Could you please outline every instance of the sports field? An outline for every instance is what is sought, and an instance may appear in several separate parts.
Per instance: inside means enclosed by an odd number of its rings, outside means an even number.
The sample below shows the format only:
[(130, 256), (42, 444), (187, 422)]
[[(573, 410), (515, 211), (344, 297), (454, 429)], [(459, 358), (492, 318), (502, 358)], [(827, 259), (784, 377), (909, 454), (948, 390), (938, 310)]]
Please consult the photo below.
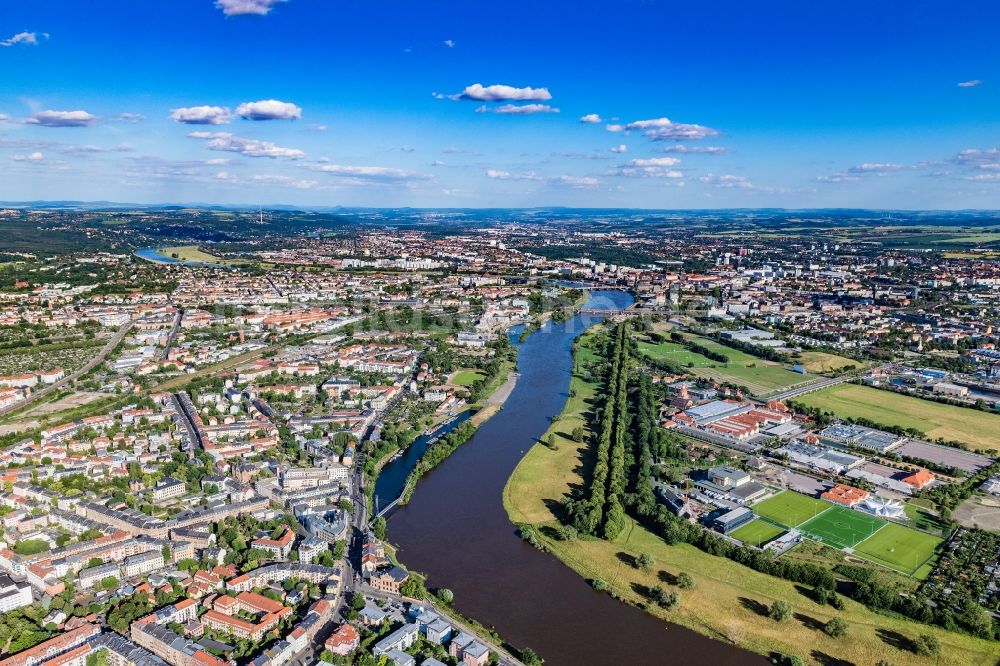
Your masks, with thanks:
[(753, 510), (757, 515), (789, 528), (796, 527), (831, 507), (830, 503), (789, 490), (785, 490), (777, 495), (754, 505)]
[(451, 378), (451, 383), (460, 386), (470, 386), (475, 382), (485, 377), (485, 374), (476, 369), (466, 369), (456, 372)]
[(863, 513), (839, 506), (833, 507), (798, 527), (801, 531), (812, 539), (840, 549), (851, 548), (862, 541), (869, 538), (885, 525), (885, 521)]
[(756, 519), (734, 531), (729, 535), (747, 544), (758, 546), (762, 546), (785, 532), (784, 529), (762, 519)]
[(871, 537), (855, 547), (855, 553), (884, 566), (913, 575), (931, 558), (942, 539), (938, 537), (893, 523), (888, 523)]
[(841, 418), (866, 418), (876, 423), (907, 428), (915, 428), (933, 439), (938, 437), (964, 442), (976, 448), (1000, 450), (1000, 415), (934, 402), (875, 388), (853, 384), (841, 384), (796, 398), (798, 402), (830, 412)]

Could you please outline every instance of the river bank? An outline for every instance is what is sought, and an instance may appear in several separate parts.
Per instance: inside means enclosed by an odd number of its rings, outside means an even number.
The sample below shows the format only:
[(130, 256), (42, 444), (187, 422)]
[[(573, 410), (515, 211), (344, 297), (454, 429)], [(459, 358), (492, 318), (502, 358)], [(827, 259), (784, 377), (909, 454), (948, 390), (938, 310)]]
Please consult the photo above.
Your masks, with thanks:
[[(795, 584), (762, 574), (723, 558), (709, 555), (687, 544), (670, 545), (629, 518), (628, 527), (612, 542), (592, 538), (563, 541), (553, 538), (553, 528), (559, 524), (552, 510), (586, 479), (593, 462), (587, 442), (576, 442), (567, 434), (579, 427), (589, 434), (588, 412), (598, 395), (598, 383), (585, 381), (580, 369), (596, 353), (586, 345), (591, 334), (585, 334), (574, 347), (574, 368), (569, 397), (560, 416), (545, 433), (554, 437), (557, 450), (535, 445), (518, 464), (503, 490), (503, 503), (512, 523), (529, 523), (549, 552), (587, 581), (600, 579), (606, 583), (610, 594), (633, 606), (647, 605), (645, 591), (656, 585), (672, 586), (682, 571), (694, 579), (694, 587), (680, 590), (680, 608), (668, 611), (651, 604), (647, 612), (717, 639), (770, 657), (775, 651), (827, 663), (842, 659), (855, 663), (874, 663), (882, 658), (891, 663), (946, 664), (996, 663), (1000, 645), (991, 642), (872, 612), (860, 604), (845, 598), (842, 612), (817, 604)], [(924, 633), (936, 635), (943, 647), (941, 657), (923, 658), (894, 646), (886, 637), (892, 633), (911, 638)], [(767, 618), (767, 609), (776, 600), (788, 601), (797, 615), (782, 624)], [(836, 615), (848, 622), (848, 636), (835, 640), (817, 628)], [(642, 553), (652, 554), (655, 564), (646, 572), (632, 565)]]
[[(550, 322), (519, 346), (519, 377), (502, 411), (486, 422), (470, 440), (422, 478), (409, 504), (392, 514), (388, 522), (388, 539), (398, 547), (397, 557), (412, 570), (423, 572), (431, 586), (453, 589), (455, 610), (493, 628), (511, 644), (534, 648), (550, 666), (592, 664), (648, 663), (659, 655), (698, 655), (698, 659), (719, 665), (764, 663), (759, 657), (656, 618), (594, 591), (586, 581), (554, 558), (523, 543), (511, 525), (501, 500), (503, 488), (517, 463), (549, 427), (551, 418), (563, 409), (569, 391), (572, 341), (599, 318), (578, 315), (563, 323)], [(615, 310), (631, 304), (631, 296), (620, 291), (593, 292), (587, 306)]]
[(406, 504), (416, 482), (427, 469), (414, 476), (413, 471), (417, 469), (424, 456), (433, 445), (469, 420), (473, 430), (459, 445), (463, 444), (484, 423), (501, 409), (517, 382), (516, 362), (510, 362), (504, 366), (487, 388), (488, 393), (485, 397), (454, 416), (443, 425), (438, 425), (432, 432), (419, 436), (405, 448), (385, 455), (376, 463), (373, 485), (370, 492), (366, 491), (370, 501), (373, 496), (380, 498), (384, 504), (402, 496), (401, 504)]

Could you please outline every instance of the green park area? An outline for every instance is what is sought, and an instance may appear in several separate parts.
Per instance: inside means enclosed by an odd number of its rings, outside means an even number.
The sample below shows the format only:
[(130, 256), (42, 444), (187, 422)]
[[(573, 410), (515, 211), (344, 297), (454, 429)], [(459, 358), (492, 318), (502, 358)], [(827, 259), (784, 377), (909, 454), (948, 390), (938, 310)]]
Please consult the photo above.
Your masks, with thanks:
[(640, 353), (654, 360), (672, 362), (684, 367), (709, 367), (718, 363), (690, 350), (682, 344), (669, 341), (654, 342), (638, 341), (638, 348)]
[(1000, 415), (935, 402), (862, 385), (850, 384), (841, 384), (799, 397), (796, 401), (821, 410), (830, 412), (840, 418), (862, 418), (881, 425), (916, 429), (932, 440), (939, 438), (965, 443), (975, 449), (1000, 450)]
[(453, 374), (450, 381), (453, 385), (460, 386), (470, 386), (476, 382), (486, 377), (485, 373), (476, 369), (462, 369)]
[(685, 333), (685, 339), (697, 346), (726, 357), (729, 362), (723, 363), (709, 358), (681, 343), (666, 340), (657, 342), (639, 341), (639, 352), (655, 361), (668, 361), (687, 369), (694, 375), (722, 383), (730, 383), (742, 386), (758, 397), (773, 391), (814, 379), (811, 375), (794, 372), (788, 369), (791, 364), (783, 364), (765, 360), (742, 351), (729, 347), (709, 338)]
[(198, 246), (192, 245), (179, 246), (160, 248), (156, 251), (163, 256), (182, 261), (222, 265), (244, 265), (250, 262), (242, 260), (226, 260), (201, 250)]

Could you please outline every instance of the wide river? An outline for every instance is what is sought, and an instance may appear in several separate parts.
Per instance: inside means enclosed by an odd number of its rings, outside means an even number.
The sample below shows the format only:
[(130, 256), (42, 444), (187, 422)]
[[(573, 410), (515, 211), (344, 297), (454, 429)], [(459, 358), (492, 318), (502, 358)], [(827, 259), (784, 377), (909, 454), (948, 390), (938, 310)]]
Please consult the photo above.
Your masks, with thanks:
[[(409, 504), (389, 516), (388, 539), (399, 547), (399, 559), (412, 569), (428, 574), (428, 586), (452, 588), (457, 610), (495, 629), (513, 645), (531, 647), (551, 666), (690, 663), (720, 665), (767, 663), (763, 658), (658, 619), (592, 589), (589, 583), (553, 556), (534, 549), (519, 538), (502, 505), (502, 489), (519, 460), (548, 427), (551, 417), (561, 412), (567, 399), (572, 363), (572, 343), (596, 318), (579, 316), (560, 324), (548, 323), (519, 346), (520, 377), (503, 410), (486, 422), (468, 442), (419, 482)], [(592, 291), (586, 309), (618, 309), (633, 302), (626, 291)]]

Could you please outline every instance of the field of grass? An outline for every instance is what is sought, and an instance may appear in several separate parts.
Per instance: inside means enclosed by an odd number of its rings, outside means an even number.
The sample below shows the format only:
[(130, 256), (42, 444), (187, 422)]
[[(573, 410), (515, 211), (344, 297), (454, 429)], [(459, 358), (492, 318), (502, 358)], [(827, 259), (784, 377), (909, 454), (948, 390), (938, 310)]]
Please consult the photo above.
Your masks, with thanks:
[[(873, 664), (881, 660), (918, 666), (982, 664), (995, 665), (1000, 657), (1000, 644), (872, 612), (846, 598), (842, 612), (817, 604), (800, 591), (801, 586), (759, 573), (724, 558), (711, 556), (687, 544), (670, 545), (633, 521), (614, 542), (593, 539), (555, 540), (546, 529), (557, 524), (552, 509), (587, 478), (593, 463), (589, 447), (564, 435), (577, 426), (588, 427), (583, 415), (594, 395), (595, 386), (574, 375), (565, 412), (548, 430), (556, 435), (557, 451), (538, 444), (529, 450), (504, 488), (503, 500), (510, 519), (516, 523), (530, 523), (539, 527), (540, 537), (550, 552), (586, 579), (606, 580), (609, 592), (628, 604), (639, 605), (648, 601), (641, 592), (685, 571), (694, 579), (694, 587), (680, 591), (680, 608), (669, 612), (653, 605), (645, 607), (649, 613), (709, 636), (764, 655), (776, 652), (799, 655), (811, 663), (840, 663)], [(925, 632), (940, 640), (943, 652), (936, 658), (920, 657), (893, 646), (884, 636), (893, 631), (911, 639)], [(777, 624), (760, 611), (780, 599), (792, 604), (796, 619)], [(836, 615), (848, 624), (848, 637), (835, 640), (816, 628)], [(648, 552), (656, 564), (646, 572), (627, 563)]]
[(837, 506), (832, 507), (803, 524), (799, 528), (804, 534), (817, 541), (839, 548), (850, 548), (873, 535), (887, 523), (883, 520), (851, 509)]
[(940, 517), (920, 508), (911, 500), (904, 505), (904, 512), (909, 519), (911, 525), (917, 529), (937, 534), (941, 534), (950, 528), (950, 523), (941, 519)]
[(845, 564), (866, 569), (873, 572), (875, 579), (886, 585), (894, 587), (902, 592), (912, 592), (917, 590), (921, 583), (915, 578), (903, 573), (888, 569), (882, 565), (856, 555), (848, 553), (840, 549), (807, 539), (804, 539), (791, 550), (782, 555), (782, 559), (793, 561), (808, 562), (830, 568), (841, 564)]
[(911, 529), (894, 523), (888, 523), (871, 537), (855, 547), (856, 554), (895, 570), (914, 575), (933, 557), (938, 546), (943, 542), (941, 538)]
[(845, 367), (858, 368), (864, 366), (861, 362), (848, 358), (824, 352), (816, 351), (804, 351), (799, 356), (797, 362), (803, 365), (808, 372), (813, 373), (817, 373), (828, 372), (834, 370), (838, 370)]
[[(640, 341), (638, 347), (640, 352), (654, 360), (671, 361), (685, 367), (690, 367), (692, 373), (700, 377), (722, 382), (730, 382), (744, 386), (755, 395), (761, 395), (812, 379), (811, 376), (790, 371), (785, 365), (768, 361), (726, 346), (711, 339), (686, 333), (685, 338), (708, 349), (724, 354), (729, 360), (728, 364), (719, 363), (688, 349), (684, 345), (669, 341), (655, 343)], [(849, 363), (849, 359), (843, 359), (842, 365)], [(831, 355), (824, 355), (836, 359), (841, 358)]]
[(830, 508), (830, 503), (789, 490), (785, 490), (777, 495), (756, 504), (752, 507), (757, 515), (784, 526), (794, 528)]
[(746, 387), (753, 394), (759, 396), (770, 392), (814, 379), (812, 375), (805, 375), (789, 370), (786, 365), (764, 360), (742, 351), (728, 347), (712, 339), (687, 334), (686, 338), (705, 348), (725, 355), (730, 361), (725, 364), (716, 363), (697, 355), (708, 363), (696, 364), (691, 372), (700, 377), (721, 382), (729, 382)]
[(703, 378), (712, 379), (718, 382), (730, 382), (744, 387), (756, 396), (761, 396), (779, 389), (785, 388), (808, 381), (815, 377), (792, 372), (777, 365), (766, 365), (764, 361), (757, 359), (757, 366), (743, 366), (737, 365), (719, 366), (715, 368), (694, 368), (691, 373)]
[(249, 263), (245, 261), (226, 260), (203, 251), (196, 246), (191, 245), (189, 246), (179, 246), (160, 248), (157, 251), (162, 255), (184, 261), (203, 262), (201, 263), (224, 265), (236, 265)]
[(935, 240), (933, 242), (938, 244), (957, 245), (975, 245), (1000, 241), (1000, 233), (987, 233), (976, 233), (968, 234)]
[(760, 547), (784, 533), (784, 529), (762, 519), (756, 519), (751, 522), (730, 533), (729, 535), (747, 544)]
[(640, 352), (654, 360), (674, 362), (685, 367), (690, 363), (694, 367), (708, 367), (717, 363), (697, 353), (691, 351), (682, 345), (677, 343), (666, 341), (655, 343), (640, 341), (638, 347)]
[(450, 382), (455, 385), (460, 386), (470, 386), (475, 382), (484, 378), (486, 375), (479, 370), (473, 369), (466, 369), (458, 371), (451, 377)]
[(865, 386), (852, 384), (841, 384), (796, 398), (802, 403), (828, 411), (842, 418), (865, 418), (880, 424), (918, 429), (932, 439), (940, 437), (946, 440), (957, 440), (978, 449), (1000, 451), (1000, 415), (981, 412), (966, 408), (938, 403)]

